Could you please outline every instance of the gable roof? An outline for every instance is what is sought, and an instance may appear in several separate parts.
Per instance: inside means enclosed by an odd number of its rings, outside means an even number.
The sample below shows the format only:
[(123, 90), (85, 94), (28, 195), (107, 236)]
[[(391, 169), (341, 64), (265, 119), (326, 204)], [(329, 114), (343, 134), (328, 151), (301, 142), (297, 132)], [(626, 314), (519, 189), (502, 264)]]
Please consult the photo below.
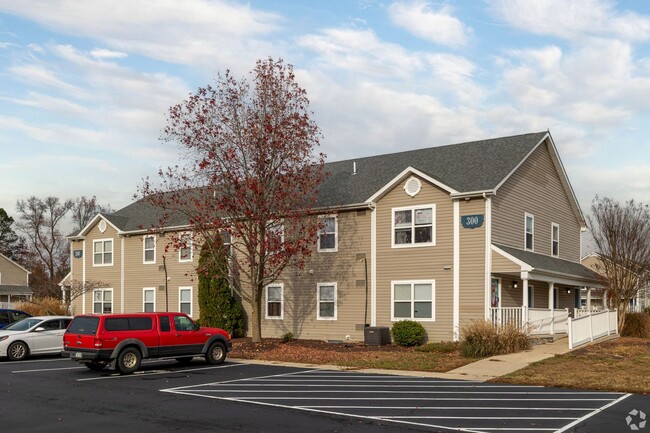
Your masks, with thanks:
[(31, 274), (31, 271), (28, 270), (19, 264), (12, 260), (8, 257), (1, 253), (0, 252), (0, 257), (3, 258), (11, 264), (28, 274)]
[[(325, 168), (330, 175), (319, 188), (317, 207), (332, 208), (356, 206), (369, 203), (387, 186), (412, 173), (420, 175), (451, 193), (457, 194), (487, 191), (493, 191), (510, 176), (523, 161), (550, 135), (547, 131), (399, 152), (326, 163)], [(164, 214), (160, 209), (142, 199), (108, 215), (100, 215), (121, 232), (144, 232), (158, 224)], [(166, 223), (168, 227), (188, 227), (188, 221), (179, 214)], [(90, 223), (86, 228), (68, 237), (73, 238), (84, 235), (90, 228)]]

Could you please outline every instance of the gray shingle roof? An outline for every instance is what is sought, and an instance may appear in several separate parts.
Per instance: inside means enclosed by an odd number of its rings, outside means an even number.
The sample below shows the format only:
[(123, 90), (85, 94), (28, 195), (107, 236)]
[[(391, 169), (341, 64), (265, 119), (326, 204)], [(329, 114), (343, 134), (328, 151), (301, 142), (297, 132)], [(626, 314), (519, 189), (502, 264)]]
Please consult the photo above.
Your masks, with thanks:
[(0, 285), (0, 294), (5, 295), (32, 295), (33, 293), (32, 289), (27, 286), (11, 285)]
[(533, 267), (535, 270), (544, 271), (574, 276), (584, 280), (597, 281), (601, 278), (598, 274), (580, 263), (570, 261), (545, 255), (523, 250), (516, 248), (498, 244), (493, 244), (498, 248)]
[[(495, 188), (524, 158), (544, 137), (548, 132), (538, 132), (513, 136), (401, 152), (326, 163), (326, 170), (330, 175), (320, 188), (318, 199), (318, 207), (335, 207), (363, 203), (408, 167), (413, 167), (434, 179), (460, 192), (482, 191)], [(140, 199), (110, 215), (103, 216), (122, 231), (133, 231), (152, 227), (159, 223), (163, 211)], [(181, 226), (187, 223), (180, 215), (175, 220), (167, 221), (166, 226)], [(356, 174), (353, 174), (353, 163), (356, 163)]]

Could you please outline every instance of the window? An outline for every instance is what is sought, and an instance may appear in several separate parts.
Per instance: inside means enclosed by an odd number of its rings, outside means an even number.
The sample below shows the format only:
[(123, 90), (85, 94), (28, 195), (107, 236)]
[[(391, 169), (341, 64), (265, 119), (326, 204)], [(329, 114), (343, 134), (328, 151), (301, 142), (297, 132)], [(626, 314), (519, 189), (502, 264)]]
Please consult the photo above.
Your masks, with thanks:
[(112, 266), (113, 262), (113, 240), (111, 239), (93, 240), (93, 266)]
[(273, 254), (281, 251), (283, 247), (284, 239), (284, 226), (282, 221), (278, 220), (276, 221), (272, 221), (267, 225), (266, 240), (267, 250), (269, 254)]
[(525, 249), (532, 251), (534, 250), (534, 216), (526, 213), (525, 216)]
[(97, 289), (93, 291), (93, 313), (98, 314), (106, 313), (109, 314), (113, 312), (113, 289)]
[(192, 287), (179, 287), (179, 311), (186, 314), (190, 316), (192, 315)]
[(179, 240), (182, 245), (179, 249), (179, 262), (191, 262), (193, 259), (193, 250), (192, 233), (184, 233), (180, 235)]
[(317, 286), (317, 320), (337, 320), (337, 283), (319, 283)]
[(143, 237), (143, 263), (148, 264), (156, 263), (156, 239), (154, 235), (148, 235)]
[(143, 312), (155, 312), (155, 288), (143, 288)]
[(557, 257), (559, 256), (559, 225), (555, 223), (552, 223), (552, 252), (551, 250), (552, 256)]
[(187, 317), (185, 316), (174, 316), (174, 325), (176, 330), (179, 331), (192, 331), (196, 329), (194, 322)]
[(393, 209), (393, 247), (422, 246), (435, 245), (435, 205)]
[(319, 240), (318, 243), (318, 252), (337, 252), (337, 234), (338, 224), (336, 216), (321, 216), (319, 220), (321, 227), (318, 233)]
[(434, 281), (401, 281), (392, 283), (392, 320), (396, 321), (408, 319), (423, 321), (431, 321), (435, 320), (434, 296), (435, 286)]
[(266, 319), (283, 319), (283, 284), (276, 284), (267, 286), (266, 291), (266, 302), (267, 306), (266, 311)]

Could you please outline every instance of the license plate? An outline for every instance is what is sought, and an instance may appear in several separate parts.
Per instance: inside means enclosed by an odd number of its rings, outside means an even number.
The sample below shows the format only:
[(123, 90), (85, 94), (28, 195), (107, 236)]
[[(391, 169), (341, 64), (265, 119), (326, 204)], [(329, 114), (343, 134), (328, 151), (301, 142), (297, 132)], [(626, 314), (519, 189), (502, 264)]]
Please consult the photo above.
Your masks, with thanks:
[(77, 359), (81, 359), (82, 357), (82, 353), (80, 352), (75, 352), (73, 356), (73, 358)]

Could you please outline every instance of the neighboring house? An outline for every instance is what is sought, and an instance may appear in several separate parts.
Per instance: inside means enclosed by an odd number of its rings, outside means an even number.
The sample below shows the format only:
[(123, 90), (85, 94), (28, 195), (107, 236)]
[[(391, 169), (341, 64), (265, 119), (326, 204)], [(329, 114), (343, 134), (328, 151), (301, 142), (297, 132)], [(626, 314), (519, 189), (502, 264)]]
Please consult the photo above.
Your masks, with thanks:
[(29, 276), (30, 272), (4, 255), (0, 254), (0, 308), (12, 308), (14, 304), (27, 299), (31, 299), (33, 293), (29, 285)]
[[(319, 190), (319, 204), (325, 224), (314, 252), (302, 274), (288, 271), (267, 287), (264, 296), (262, 335), (275, 338), (291, 331), (295, 337), (338, 341), (363, 340), (365, 326), (390, 326), (398, 320), (411, 319), (423, 323), (430, 341), (459, 340), (461, 327), (473, 320), (529, 322), (536, 327), (566, 318), (567, 310), (579, 306), (581, 287), (598, 287), (598, 275), (580, 263), (580, 233), (586, 229), (584, 219), (550, 133), (542, 132), (354, 159), (325, 164), (331, 175)], [(170, 222), (162, 235), (146, 229), (157, 224), (161, 213), (141, 200), (110, 215), (97, 215), (83, 230), (71, 237), (71, 280), (104, 280), (110, 287), (92, 292), (73, 302), (75, 312), (115, 312), (181, 310), (198, 317), (196, 266), (196, 245), (177, 252), (168, 252), (163, 266), (164, 247), (170, 232), (190, 232), (191, 228), (181, 219)]]
[[(598, 309), (607, 308), (607, 288), (595, 289), (590, 287), (583, 289), (583, 307), (587, 309)], [(650, 307), (650, 287), (645, 286), (639, 289), (635, 298), (631, 299), (629, 311), (634, 312), (641, 312), (646, 308)], [(602, 276), (603, 281), (606, 279), (600, 254), (594, 252), (584, 257), (580, 262), (585, 266)], [(616, 306), (611, 307), (616, 308)]]

